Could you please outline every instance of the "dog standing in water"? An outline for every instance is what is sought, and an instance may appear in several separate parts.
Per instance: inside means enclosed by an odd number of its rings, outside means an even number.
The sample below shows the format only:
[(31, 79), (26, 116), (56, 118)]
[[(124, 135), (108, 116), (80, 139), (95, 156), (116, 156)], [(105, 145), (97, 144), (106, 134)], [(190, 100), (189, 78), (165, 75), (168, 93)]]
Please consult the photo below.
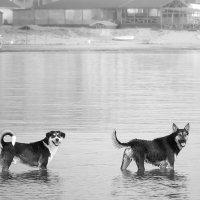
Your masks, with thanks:
[[(9, 131), (4, 131), (2, 135), (0, 140), (2, 148), (0, 160), (2, 165), (2, 171), (8, 171), (9, 168), (11, 164), (15, 159), (15, 158), (19, 159), (22, 163), (32, 166), (38, 167), (41, 169), (45, 169), (47, 168), (47, 164), (51, 161), (63, 139), (65, 138), (65, 133), (64, 133), (60, 131), (51, 131), (47, 133), (46, 132), (46, 137), (42, 140), (36, 142), (30, 143), (22, 143), (16, 142), (16, 137), (13, 132)], [(4, 139), (5, 136), (10, 136), (12, 141), (10, 142), (5, 142)]]
[(172, 127), (173, 131), (170, 135), (169, 135), (151, 140), (134, 139), (126, 143), (123, 143), (118, 140), (116, 135), (116, 131), (114, 130), (112, 139), (115, 146), (119, 148), (126, 147), (123, 157), (122, 161), (121, 170), (123, 170), (127, 169), (127, 168), (133, 159), (135, 161), (138, 169), (138, 172), (144, 172), (145, 170), (144, 164), (145, 162), (150, 163), (161, 168), (167, 168), (168, 166), (172, 169), (174, 169), (175, 155), (178, 155), (182, 148), (185, 147), (188, 138), (190, 126), (189, 123), (183, 128), (185, 129), (179, 129), (174, 123)]

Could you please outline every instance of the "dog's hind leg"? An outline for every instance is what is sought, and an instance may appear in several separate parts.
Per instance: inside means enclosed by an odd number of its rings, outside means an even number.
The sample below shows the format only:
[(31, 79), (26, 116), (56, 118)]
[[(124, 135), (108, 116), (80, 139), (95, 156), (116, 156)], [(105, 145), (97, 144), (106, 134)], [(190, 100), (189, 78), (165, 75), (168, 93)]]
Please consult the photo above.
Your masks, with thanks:
[(14, 154), (13, 154), (9, 151), (2, 151), (1, 156), (2, 168), (2, 172), (7, 171), (8, 171), (11, 164), (13, 160), (14, 156)]
[(137, 153), (136, 155), (135, 153), (135, 161), (138, 169), (138, 173), (143, 173), (145, 171), (144, 162), (144, 155), (142, 154)]
[(122, 171), (127, 169), (127, 168), (130, 164), (133, 158), (133, 149), (131, 147), (127, 147), (129, 148), (126, 148), (124, 152), (122, 161), (121, 168)]

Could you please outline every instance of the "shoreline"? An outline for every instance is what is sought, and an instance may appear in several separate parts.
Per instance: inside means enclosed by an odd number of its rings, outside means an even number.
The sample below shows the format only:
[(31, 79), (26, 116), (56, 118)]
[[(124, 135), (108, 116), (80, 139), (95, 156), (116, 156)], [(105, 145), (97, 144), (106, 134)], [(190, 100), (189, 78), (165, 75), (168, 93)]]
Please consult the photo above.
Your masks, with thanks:
[(108, 45), (90, 45), (84, 44), (78, 45), (74, 44), (74, 45), (70, 44), (70, 46), (61, 44), (39, 45), (41, 44), (25, 45), (5, 45), (0, 49), (0, 53), (7, 52), (52, 52), (56, 51), (61, 52), (77, 52), (102, 51), (116, 52), (145, 51), (151, 51), (156, 52), (161, 51), (159, 52), (173, 51), (172, 53), (175, 51), (200, 51), (200, 45), (188, 44), (179, 44), (181, 45), (173, 44), (136, 44), (132, 45), (122, 42), (117, 42), (115, 45), (111, 44), (112, 45), (106, 44)]
[[(95, 29), (79, 27), (78, 28), (60, 27), (43, 27), (32, 25), (29, 30), (24, 30), (23, 27), (11, 26), (0, 26), (0, 35), (2, 35), (3, 41), (3, 45), (0, 49), (0, 53), (5, 52), (17, 52), (56, 51), (119, 51), (175, 51), (186, 50), (184, 51), (200, 50), (200, 31), (184, 31), (152, 29), (153, 28), (133, 28), (111, 29)], [(134, 38), (130, 40), (114, 40), (114, 38)]]

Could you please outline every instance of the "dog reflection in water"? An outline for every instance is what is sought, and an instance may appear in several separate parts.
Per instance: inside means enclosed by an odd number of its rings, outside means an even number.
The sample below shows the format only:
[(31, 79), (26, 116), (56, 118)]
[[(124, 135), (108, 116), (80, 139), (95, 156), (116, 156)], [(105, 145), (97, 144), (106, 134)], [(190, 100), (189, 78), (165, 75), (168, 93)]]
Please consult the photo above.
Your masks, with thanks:
[[(31, 166), (38, 167), (40, 168), (38, 169), (46, 169), (48, 164), (52, 159), (56, 153), (62, 141), (65, 137), (65, 133), (64, 133), (60, 131), (51, 131), (47, 133), (46, 132), (46, 137), (42, 140), (36, 142), (28, 143), (22, 143), (16, 142), (16, 137), (13, 132), (9, 131), (4, 131), (2, 135), (0, 140), (2, 148), (1, 155), (1, 159), (2, 171), (8, 171), (11, 164), (17, 160), (19, 160), (23, 163)], [(4, 139), (5, 136), (10, 136), (12, 141), (10, 142), (5, 142)]]
[(145, 171), (144, 164), (145, 162), (150, 163), (154, 165), (164, 169), (169, 167), (170, 169), (174, 169), (175, 155), (178, 155), (182, 148), (185, 147), (188, 138), (190, 126), (189, 123), (182, 129), (179, 129), (174, 123), (172, 127), (173, 131), (170, 135), (169, 135), (152, 140), (148, 140), (134, 139), (126, 143), (123, 143), (118, 140), (116, 135), (116, 131), (114, 129), (113, 136), (113, 142), (117, 148), (127, 147), (126, 148), (124, 152), (121, 166), (121, 170), (125, 170), (130, 164), (133, 159), (136, 163), (138, 170), (138, 172), (143, 172)]

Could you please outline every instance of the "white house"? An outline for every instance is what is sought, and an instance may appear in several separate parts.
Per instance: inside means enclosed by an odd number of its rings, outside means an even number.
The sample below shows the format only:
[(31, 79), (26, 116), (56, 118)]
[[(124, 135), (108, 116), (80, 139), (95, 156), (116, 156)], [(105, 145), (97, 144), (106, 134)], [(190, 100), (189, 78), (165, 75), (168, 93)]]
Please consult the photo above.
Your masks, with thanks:
[(12, 24), (13, 22), (13, 10), (14, 8), (18, 8), (18, 6), (12, 2), (8, 0), (0, 0), (0, 12), (2, 12), (2, 22), (0, 24)]

